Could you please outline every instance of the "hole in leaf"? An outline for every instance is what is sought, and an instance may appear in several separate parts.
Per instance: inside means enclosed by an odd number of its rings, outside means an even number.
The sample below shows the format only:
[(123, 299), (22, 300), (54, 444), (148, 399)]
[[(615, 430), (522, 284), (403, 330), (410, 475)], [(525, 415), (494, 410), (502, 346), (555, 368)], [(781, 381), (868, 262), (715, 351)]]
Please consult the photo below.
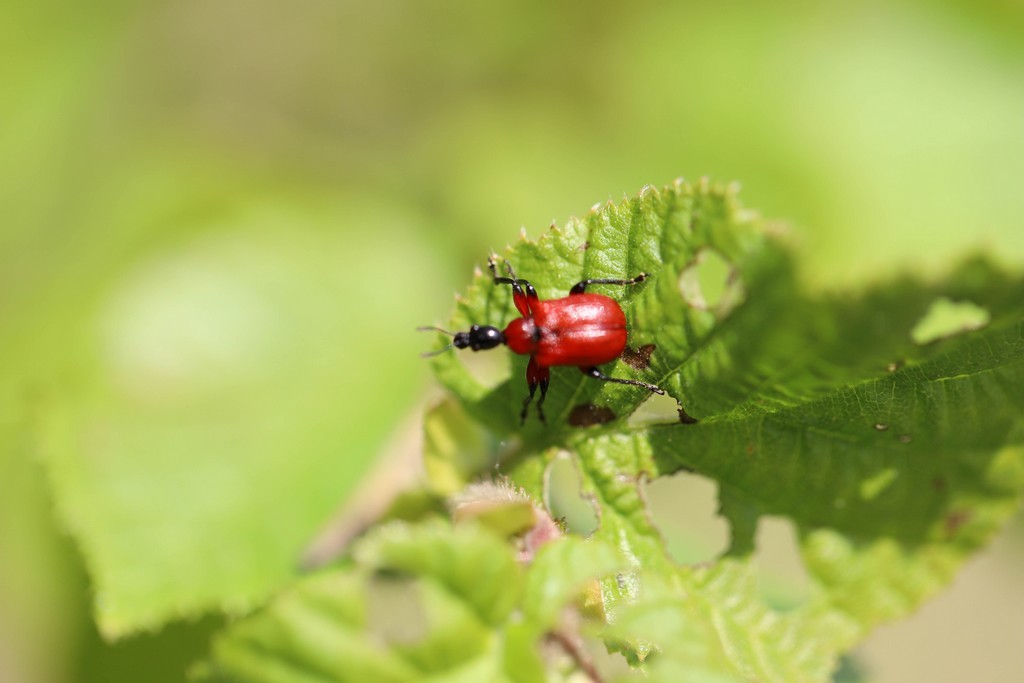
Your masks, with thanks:
[(724, 317), (742, 301), (745, 294), (743, 284), (735, 267), (718, 252), (712, 249), (706, 248), (699, 250), (693, 261), (681, 271), (678, 286), (683, 299), (691, 306), (698, 309), (713, 312), (718, 317)]
[(779, 611), (785, 611), (798, 607), (810, 597), (810, 579), (800, 554), (798, 537), (794, 525), (787, 519), (769, 516), (759, 519), (756, 546), (760, 588), (763, 599), (775, 609)]
[(916, 344), (923, 345), (969, 331), (980, 329), (989, 323), (991, 318), (988, 310), (969, 301), (955, 301), (941, 296), (933, 302), (925, 314), (911, 330), (911, 337)]
[(629, 418), (628, 425), (636, 427), (651, 424), (669, 424), (678, 422), (680, 418), (679, 411), (680, 407), (677, 401), (667, 394), (663, 395), (653, 393), (642, 402)]
[(547, 468), (545, 475), (545, 505), (555, 519), (563, 519), (568, 530), (579, 535), (588, 536), (597, 529), (599, 520), (592, 502), (585, 498), (581, 486), (580, 475), (575, 463), (567, 454), (554, 459)]
[(686, 472), (681, 472), (668, 476), (661, 477), (647, 484), (645, 491), (650, 519), (664, 538), (669, 555), (679, 564), (693, 564), (709, 561), (721, 555), (729, 545), (729, 525), (718, 513), (718, 489), (714, 482), (702, 476)]

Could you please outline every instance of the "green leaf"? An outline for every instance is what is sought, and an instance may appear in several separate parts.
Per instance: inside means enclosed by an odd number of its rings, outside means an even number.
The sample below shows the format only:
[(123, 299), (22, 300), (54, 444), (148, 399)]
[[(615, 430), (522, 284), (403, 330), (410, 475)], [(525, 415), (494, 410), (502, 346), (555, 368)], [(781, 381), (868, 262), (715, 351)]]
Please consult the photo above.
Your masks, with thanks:
[[(596, 502), (600, 523), (594, 539), (620, 549), (634, 569), (602, 584), (617, 643), (638, 663), (656, 646), (651, 663), (688, 660), (678, 652), (681, 638), (693, 652), (691, 669), (726, 680), (825, 681), (839, 658), (875, 624), (905, 615), (950, 582), (958, 567), (986, 542), (1019, 503), (1024, 481), (1024, 280), (979, 258), (966, 262), (939, 282), (900, 277), (853, 292), (829, 293), (804, 289), (785, 241), (766, 232), (754, 215), (741, 208), (732, 189), (703, 183), (645, 189), (635, 198), (594, 208), (584, 217), (506, 252), (519, 277), (532, 281), (542, 298), (565, 296), (572, 284), (586, 278), (628, 278), (645, 271), (652, 276), (640, 286), (598, 289), (619, 299), (629, 321), (631, 349), (647, 348), (650, 362), (608, 364), (605, 373), (659, 383), (691, 419), (653, 424), (628, 419), (648, 395), (643, 389), (593, 381), (571, 368), (553, 368), (547, 403), (547, 426), (532, 418), (519, 429), (526, 359), (510, 355), (511, 378), (491, 386), (477, 379), (457, 353), (439, 355), (433, 363), (439, 377), (471, 414), (502, 438), (518, 435), (518, 448), (505, 460), (514, 482), (538, 497), (544, 495), (546, 467), (565, 449), (577, 455), (584, 494)], [(671, 561), (643, 501), (642, 481), (686, 468), (718, 482), (722, 512), (733, 530), (729, 553), (709, 568), (680, 567)], [(785, 613), (774, 611), (758, 594), (754, 577), (758, 520), (768, 515), (789, 518), (798, 529), (802, 554), (813, 584), (809, 600)], [(503, 326), (516, 315), (508, 290), (481, 274), (459, 301), (449, 329), (464, 329), (471, 323)], [(630, 634), (622, 625), (629, 614), (673, 600), (682, 615)], [(570, 416), (581, 409), (601, 411), (612, 420), (598, 426), (574, 427)], [(943, 300), (962, 304), (959, 313), (933, 331), (934, 306)]]
[(584, 541), (578, 537), (568, 536), (556, 542), (550, 543), (542, 547), (534, 559), (528, 572), (522, 608), (526, 617), (542, 629), (548, 629), (557, 625), (560, 609), (574, 599), (586, 600), (588, 586), (597, 579), (611, 575), (626, 568), (623, 559), (611, 546), (601, 543)]
[(391, 571), (430, 575), (456, 593), (467, 603), (485, 624), (502, 623), (518, 600), (518, 568), (506, 547), (496, 538), (484, 533), (467, 532), (451, 535), (445, 526), (435, 525), (416, 527), (396, 524), (381, 528), (376, 535), (360, 544), (355, 551), (356, 558), (364, 564)]
[(518, 597), (522, 576), (509, 548), (493, 535), (472, 528), (455, 533), (446, 525), (434, 523), (414, 528), (398, 522), (379, 529), (356, 547), (357, 564), (325, 572), (302, 582), (273, 603), (262, 613), (237, 623), (217, 639), (209, 662), (199, 669), (201, 680), (282, 681), (356, 681), (473, 680), (473, 675), (489, 679), (501, 669), (500, 652), (493, 626), (504, 622)]
[(382, 645), (367, 628), (369, 607), (366, 597), (365, 583), (354, 573), (332, 572), (301, 583), (276, 601), (272, 610), (239, 623), (215, 640), (210, 663), (196, 668), (195, 675), (202, 680), (249, 681), (304, 681), (357, 680), (408, 681), (418, 673), (416, 667)]
[(614, 549), (575, 539), (548, 544), (525, 571), (517, 563), (511, 547), (501, 537), (473, 524), (453, 528), (436, 521), (416, 526), (394, 522), (376, 530), (356, 546), (352, 563), (304, 580), (271, 603), (264, 611), (234, 624), (217, 637), (208, 660), (195, 668), (194, 676), (201, 681), (250, 681), (262, 683), (303, 683), (315, 681), (432, 681), (448, 683), (481, 681), (538, 683), (549, 680), (539, 654), (540, 639), (556, 626), (562, 610), (575, 602), (587, 583), (619, 566)]
[[(125, 262), (125, 245), (103, 251), (103, 261), (78, 263), (54, 281), (60, 304), (32, 309), (37, 318), (0, 331), (0, 344), (11, 351), (0, 358), (0, 394), (35, 396), (32, 411), (59, 516), (81, 550), (94, 589), (96, 621), (105, 637), (118, 637), (215, 610), (239, 615), (254, 608), (295, 577), (303, 552), (330, 514), (354, 490), (417, 388), (410, 378), (423, 371), (410, 321), (439, 294), (422, 265), (423, 244), (403, 226), (400, 238), (385, 226), (411, 224), (364, 201), (331, 202), (307, 194), (300, 200), (244, 197), (203, 208), (196, 207), (185, 183), (179, 196), (144, 203), (115, 224), (125, 234), (166, 224), (189, 233), (142, 239), (147, 248)], [(351, 296), (372, 280), (400, 275), (426, 283), (414, 291), (385, 287), (372, 298)], [(380, 225), (377, 231), (338, 232), (336, 225)], [(140, 240), (120, 235), (92, 239), (111, 246)], [(395, 315), (379, 316), (380, 305)]]
[[(512, 377), (491, 386), (476, 377), (456, 353), (438, 356), (434, 366), (468, 412), (493, 432), (481, 435), (450, 405), (434, 411), (427, 425), (432, 482), (437, 490), (453, 490), (500, 452), (502, 471), (535, 500), (548, 500), (549, 466), (568, 452), (577, 459), (581, 491), (595, 506), (599, 522), (590, 539), (552, 535), (522, 568), (507, 538), (509, 525), (422, 523), (395, 522), (374, 530), (354, 548), (352, 562), (305, 581), (257, 614), (224, 631), (199, 674), (207, 680), (280, 681), (344, 680), (526, 681), (559, 680), (573, 671), (596, 668), (581, 650), (582, 637), (595, 632), (636, 668), (627, 679), (718, 681), (828, 681), (840, 658), (874, 625), (906, 614), (949, 582), (959, 566), (987, 541), (1019, 501), (1024, 479), (1024, 278), (1003, 273), (982, 259), (967, 262), (940, 283), (902, 278), (843, 295), (804, 291), (785, 243), (766, 234), (727, 188), (678, 184), (609, 206), (508, 254), (518, 271), (551, 298), (585, 277), (627, 277), (641, 270), (652, 274), (648, 281), (621, 293), (636, 357), (604, 368), (611, 374), (657, 381), (686, 410), (659, 422), (630, 418), (648, 394), (637, 387), (601, 384), (568, 368), (555, 368), (548, 403), (549, 424), (518, 425), (524, 359), (512, 357)], [(726, 555), (703, 566), (681, 566), (672, 560), (644, 502), (644, 481), (684, 469), (715, 479), (732, 536)], [(765, 601), (757, 584), (757, 527), (766, 515), (792, 519), (813, 586), (808, 599), (781, 612)], [(502, 323), (515, 316), (507, 290), (480, 277), (459, 302), (453, 326)], [(940, 301), (969, 302), (970, 320), (928, 335), (915, 334)], [(571, 424), (581, 405), (612, 420), (586, 427)], [(544, 641), (561, 643), (563, 658), (541, 656)]]
[[(713, 623), (701, 614), (702, 605), (700, 601), (692, 599), (657, 574), (651, 573), (643, 576), (643, 592), (629, 608), (621, 611), (612, 625), (608, 628), (605, 636), (622, 641), (643, 641), (662, 644), (663, 650), (650, 655), (644, 680), (683, 681), (697, 681), (713, 683), (736, 683), (743, 680), (739, 675), (731, 672), (730, 659), (725, 649), (720, 646)], [(737, 595), (749, 598), (742, 590)], [(727, 628), (720, 623), (719, 628)]]

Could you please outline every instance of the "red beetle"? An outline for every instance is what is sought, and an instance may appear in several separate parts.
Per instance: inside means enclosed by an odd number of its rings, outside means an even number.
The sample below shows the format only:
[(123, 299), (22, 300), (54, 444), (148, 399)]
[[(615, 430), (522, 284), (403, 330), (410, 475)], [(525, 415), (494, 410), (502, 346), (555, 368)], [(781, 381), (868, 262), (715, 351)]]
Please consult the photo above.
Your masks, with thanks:
[(521, 316), (511, 321), (503, 331), (493, 326), (472, 325), (468, 331), (455, 333), (431, 327), (419, 329), (434, 329), (453, 336), (453, 343), (432, 355), (452, 347), (477, 351), (491, 349), (505, 343), (514, 353), (531, 356), (526, 371), (529, 394), (523, 404), (520, 421), (525, 422), (529, 405), (539, 385), (541, 393), (537, 406), (537, 413), (542, 422), (546, 421), (542, 409), (549, 383), (549, 368), (553, 366), (575, 366), (588, 376), (605, 381), (640, 386), (660, 395), (665, 393), (660, 387), (638, 380), (612, 378), (604, 374), (597, 366), (617, 359), (625, 349), (627, 340), (626, 318), (619, 304), (608, 296), (584, 292), (587, 287), (594, 284), (631, 285), (644, 281), (648, 274), (642, 273), (631, 279), (588, 279), (575, 284), (567, 297), (541, 301), (531, 283), (518, 279), (507, 261), (505, 265), (510, 277), (499, 277), (493, 255), (488, 262), (496, 284), (512, 285), (514, 303)]

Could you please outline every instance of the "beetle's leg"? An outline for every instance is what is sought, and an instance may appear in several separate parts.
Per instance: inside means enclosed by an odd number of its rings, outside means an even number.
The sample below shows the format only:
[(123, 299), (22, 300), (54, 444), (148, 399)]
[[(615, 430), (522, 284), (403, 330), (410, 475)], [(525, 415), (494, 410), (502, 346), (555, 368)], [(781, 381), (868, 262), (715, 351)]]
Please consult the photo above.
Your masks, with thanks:
[(662, 395), (666, 394), (664, 390), (655, 385), (638, 380), (624, 379), (614, 378), (606, 375), (595, 365), (590, 367), (581, 367), (580, 370), (585, 374), (596, 379), (615, 383), (639, 386), (646, 388), (650, 391)]
[(595, 284), (626, 285), (636, 284), (644, 281), (647, 277), (647, 273), (642, 273), (631, 279), (609, 279), (601, 278), (584, 280), (574, 285), (570, 291), (570, 295), (580, 294), (584, 293), (587, 286)]
[(549, 372), (547, 368), (543, 368), (542, 371), (543, 376), (539, 383), (541, 393), (540, 398), (537, 404), (537, 411), (538, 417), (542, 423), (546, 424), (546, 419), (542, 407), (544, 403), (549, 384)]
[(516, 278), (515, 273), (506, 259), (505, 265), (511, 277), (502, 277), (497, 274), (497, 267), (495, 256), (491, 255), (488, 261), (488, 266), (492, 273), (495, 285), (506, 284), (511, 285), (513, 290), (513, 301), (520, 314), (525, 317), (531, 316), (532, 303), (538, 300), (537, 292), (529, 281)]
[(549, 383), (549, 368), (540, 366), (536, 361), (535, 357), (531, 356), (526, 372), (526, 375), (529, 388), (529, 395), (524, 401), (521, 413), (521, 425), (524, 424), (528, 413), (528, 407), (535, 394), (536, 390), (539, 385), (541, 391), (541, 395), (537, 405), (537, 410), (538, 416), (542, 423), (547, 423), (542, 409)]

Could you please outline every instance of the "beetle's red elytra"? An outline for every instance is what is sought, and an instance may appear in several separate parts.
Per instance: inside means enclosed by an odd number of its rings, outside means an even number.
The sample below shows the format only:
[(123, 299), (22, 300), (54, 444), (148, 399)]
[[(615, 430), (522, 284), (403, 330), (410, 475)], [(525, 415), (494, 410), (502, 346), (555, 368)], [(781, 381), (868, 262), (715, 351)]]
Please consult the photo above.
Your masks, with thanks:
[(468, 331), (452, 333), (434, 327), (422, 328), (436, 330), (452, 335), (453, 341), (443, 351), (451, 347), (476, 351), (491, 349), (503, 344), (516, 354), (531, 356), (526, 371), (529, 394), (524, 401), (520, 417), (525, 422), (530, 404), (539, 387), (541, 396), (536, 405), (538, 418), (545, 423), (543, 405), (549, 383), (549, 368), (555, 366), (577, 366), (584, 374), (600, 380), (643, 387), (654, 393), (665, 394), (661, 387), (638, 380), (613, 378), (604, 374), (597, 366), (615, 360), (623, 353), (627, 343), (626, 318), (618, 302), (608, 296), (585, 292), (588, 286), (597, 284), (629, 286), (642, 282), (648, 277), (644, 272), (630, 279), (588, 279), (575, 284), (565, 298), (540, 300), (531, 282), (517, 278), (510, 264), (504, 261), (509, 277), (499, 276), (494, 256), (488, 259), (495, 285), (511, 284), (514, 304), (521, 317), (512, 320), (503, 331), (493, 326), (472, 325)]

